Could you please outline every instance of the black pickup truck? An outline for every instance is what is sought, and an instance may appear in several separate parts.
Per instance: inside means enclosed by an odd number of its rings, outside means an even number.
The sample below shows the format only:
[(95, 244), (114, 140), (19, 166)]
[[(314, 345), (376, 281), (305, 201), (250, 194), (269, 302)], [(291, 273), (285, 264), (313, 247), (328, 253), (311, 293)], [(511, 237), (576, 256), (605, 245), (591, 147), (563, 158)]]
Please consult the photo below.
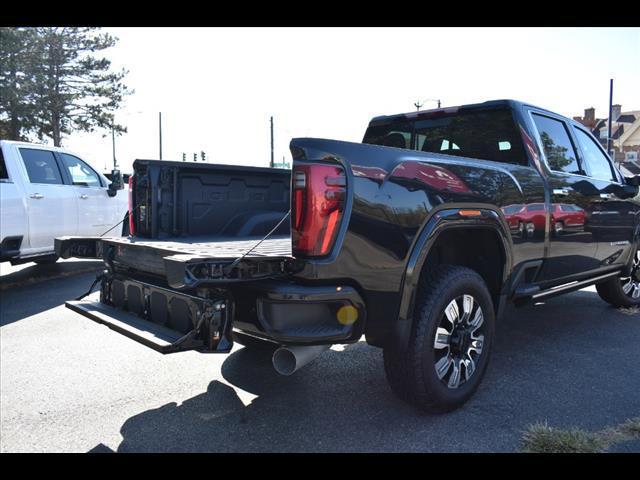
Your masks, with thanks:
[(85, 296), (66, 303), (69, 308), (163, 353), (191, 350), (226, 353), (236, 341), (248, 347), (274, 346), (273, 363), (278, 372), (289, 375), (333, 344), (357, 342), (364, 335), (369, 344), (384, 348), (384, 365), (391, 388), (398, 396), (427, 411), (444, 412), (460, 406), (475, 392), (486, 370), (494, 338), (494, 326), (508, 301), (521, 305), (595, 284), (601, 297), (614, 306), (632, 307), (640, 304), (640, 211), (639, 178), (623, 178), (601, 146), (581, 124), (538, 107), (509, 99), (471, 105), (377, 117), (370, 122), (362, 143), (306, 138), (291, 140), (292, 171), (273, 169), (144, 160), (136, 160), (130, 184), (129, 237), (63, 237), (55, 242), (59, 257), (103, 258), (105, 267)]

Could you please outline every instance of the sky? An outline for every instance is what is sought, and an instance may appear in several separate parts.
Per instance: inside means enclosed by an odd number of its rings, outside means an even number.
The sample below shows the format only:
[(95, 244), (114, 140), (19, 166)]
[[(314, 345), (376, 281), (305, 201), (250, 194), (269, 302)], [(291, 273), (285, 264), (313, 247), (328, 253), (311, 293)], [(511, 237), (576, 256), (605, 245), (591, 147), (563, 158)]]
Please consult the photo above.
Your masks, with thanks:
[[(570, 117), (583, 114), (586, 107), (595, 107), (597, 118), (607, 117), (610, 78), (614, 78), (614, 103), (621, 103), (623, 111), (640, 109), (640, 28), (136, 28), (104, 28), (119, 39), (116, 46), (103, 51), (115, 69), (126, 68), (129, 72), (124, 82), (135, 91), (116, 114), (116, 121), (127, 126), (128, 132), (116, 138), (116, 157), (121, 170), (129, 173), (134, 158), (159, 159), (158, 112), (162, 112), (163, 160), (182, 160), (183, 151), (191, 161), (195, 152), (205, 151), (209, 163), (268, 166), (270, 158), (269, 116), (274, 116), (275, 160), (291, 162), (288, 146), (291, 138), (306, 136), (360, 142), (369, 120), (374, 116), (415, 110), (414, 101), (424, 101), (424, 109), (436, 107), (435, 99), (441, 99), (443, 107), (503, 98), (522, 100)], [(100, 171), (110, 171), (113, 165), (111, 132), (98, 131), (91, 133), (75, 133), (63, 139), (63, 146), (81, 155)]]

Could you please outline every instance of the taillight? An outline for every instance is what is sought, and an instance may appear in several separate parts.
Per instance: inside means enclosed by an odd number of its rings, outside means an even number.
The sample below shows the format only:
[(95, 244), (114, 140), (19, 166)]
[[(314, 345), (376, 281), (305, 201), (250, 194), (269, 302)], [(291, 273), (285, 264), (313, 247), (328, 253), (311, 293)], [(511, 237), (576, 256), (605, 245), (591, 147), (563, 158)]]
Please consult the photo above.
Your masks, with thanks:
[(292, 174), (292, 234), (293, 254), (303, 256), (323, 256), (329, 253), (335, 242), (340, 225), (344, 208), (346, 193), (346, 182), (343, 169), (338, 166), (315, 164), (311, 165), (295, 165)]
[(131, 175), (128, 180), (129, 192), (128, 197), (129, 203), (128, 201), (128, 206), (129, 216), (128, 214), (129, 222), (129, 232), (131, 236), (135, 236), (135, 228), (134, 215), (133, 208), (134, 210), (133, 200), (134, 178), (135, 176)]

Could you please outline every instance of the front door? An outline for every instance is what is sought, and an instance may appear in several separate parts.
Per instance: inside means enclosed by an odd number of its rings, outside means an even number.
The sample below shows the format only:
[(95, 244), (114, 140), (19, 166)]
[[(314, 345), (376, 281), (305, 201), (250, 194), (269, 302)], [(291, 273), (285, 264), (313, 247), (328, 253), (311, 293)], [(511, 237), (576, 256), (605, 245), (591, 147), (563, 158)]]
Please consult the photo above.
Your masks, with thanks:
[(33, 253), (53, 250), (55, 237), (67, 235), (75, 235), (77, 231), (77, 204), (73, 187), (64, 183), (61, 168), (52, 151), (32, 148), (20, 147), (18, 149), (26, 171), (28, 180), (25, 184), (27, 209), (28, 213), (28, 244)]
[(587, 228), (591, 233), (597, 246), (596, 257), (600, 265), (604, 267), (614, 264), (622, 263), (627, 260), (634, 241), (634, 235), (638, 222), (639, 206), (625, 195), (623, 184), (624, 180), (620, 174), (613, 166), (609, 158), (599, 144), (584, 129), (573, 126), (573, 131), (588, 173), (590, 183), (594, 188), (590, 191), (591, 213)]

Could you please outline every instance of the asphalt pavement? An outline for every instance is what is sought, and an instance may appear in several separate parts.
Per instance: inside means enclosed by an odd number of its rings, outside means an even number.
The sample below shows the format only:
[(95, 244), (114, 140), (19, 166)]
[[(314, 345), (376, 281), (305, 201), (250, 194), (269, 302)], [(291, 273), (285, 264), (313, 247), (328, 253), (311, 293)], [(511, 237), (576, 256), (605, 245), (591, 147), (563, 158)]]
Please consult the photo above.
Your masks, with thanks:
[[(66, 309), (62, 303), (83, 293), (92, 282), (99, 264), (69, 267), (74, 273), (13, 286), (2, 276), (0, 284), (0, 366), (0, 452), (170, 452), (193, 451), (218, 452), (507, 452), (519, 450), (523, 430), (539, 420), (560, 428), (579, 428), (595, 431), (640, 415), (640, 314), (613, 309), (599, 299), (593, 287), (522, 309), (509, 309), (497, 329), (497, 338), (488, 372), (476, 395), (462, 408), (447, 415), (430, 415), (417, 411), (394, 397), (385, 380), (381, 350), (361, 343), (335, 346), (291, 377), (279, 377), (271, 367), (269, 351), (252, 351), (236, 346), (230, 355), (202, 354), (187, 352), (164, 356)], [(640, 451), (640, 441), (617, 446), (617, 451)]]

